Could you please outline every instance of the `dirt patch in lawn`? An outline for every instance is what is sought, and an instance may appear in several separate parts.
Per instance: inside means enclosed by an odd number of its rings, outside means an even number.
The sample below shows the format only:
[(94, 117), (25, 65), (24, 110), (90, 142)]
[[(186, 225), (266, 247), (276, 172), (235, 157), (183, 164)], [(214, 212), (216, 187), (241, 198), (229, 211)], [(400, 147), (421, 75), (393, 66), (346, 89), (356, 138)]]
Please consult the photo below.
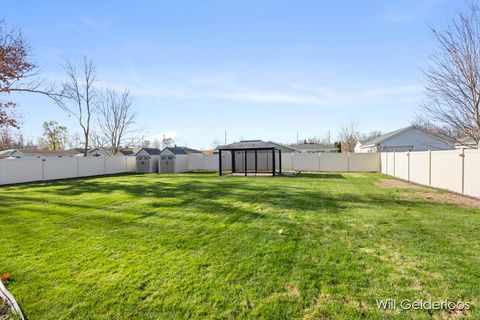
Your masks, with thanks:
[(288, 283), (284, 285), (284, 287), (287, 291), (287, 293), (291, 296), (295, 297), (299, 297), (300, 293), (300, 292), (298, 288), (295, 284), (289, 283)]
[(435, 202), (439, 202), (457, 205), (470, 208), (480, 208), (480, 200), (475, 199), (463, 196), (458, 194), (452, 193), (442, 193), (420, 192), (415, 192), (402, 195), (405, 198), (419, 198)]
[(412, 189), (419, 190), (414, 192), (403, 193), (399, 196), (405, 199), (410, 199), (414, 198), (419, 199), (423, 199), (428, 201), (445, 203), (457, 205), (469, 208), (480, 208), (480, 200), (464, 196), (459, 194), (448, 192), (435, 192), (436, 190), (407, 182), (405, 181), (393, 179), (386, 179), (378, 181), (377, 185), (381, 187), (401, 189)]
[(390, 188), (405, 189), (419, 189), (428, 190), (427, 188), (414, 184), (402, 180), (390, 179), (382, 179), (376, 183), (377, 186), (382, 187)]

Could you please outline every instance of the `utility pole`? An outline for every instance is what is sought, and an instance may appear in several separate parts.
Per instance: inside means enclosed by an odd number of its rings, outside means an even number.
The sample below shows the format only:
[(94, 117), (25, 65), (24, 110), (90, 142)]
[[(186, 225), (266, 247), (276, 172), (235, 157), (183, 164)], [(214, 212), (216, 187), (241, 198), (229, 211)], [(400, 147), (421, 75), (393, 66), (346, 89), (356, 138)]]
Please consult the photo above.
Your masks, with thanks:
[(227, 145), (227, 130), (225, 130), (224, 141), (224, 145)]
[(297, 133), (296, 140), (297, 145), (299, 141), (299, 133), (297, 130), (296, 135)]

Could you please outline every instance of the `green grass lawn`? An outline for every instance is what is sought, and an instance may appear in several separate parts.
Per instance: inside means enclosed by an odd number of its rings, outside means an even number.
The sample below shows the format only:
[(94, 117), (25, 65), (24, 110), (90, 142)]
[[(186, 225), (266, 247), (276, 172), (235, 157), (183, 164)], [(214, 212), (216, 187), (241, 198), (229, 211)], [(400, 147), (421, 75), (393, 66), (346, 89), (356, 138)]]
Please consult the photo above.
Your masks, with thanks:
[(379, 174), (359, 173), (304, 174), (298, 177), (219, 177), (214, 174), (192, 173), (175, 175), (128, 175), (47, 182), (0, 187), (0, 273), (11, 272), (9, 288), (30, 319), (125, 319), (248, 318), (255, 319), (326, 318), (337, 319), (374, 318), (425, 319), (446, 317), (446, 311), (377, 311), (376, 299), (449, 300), (470, 302), (469, 316), (479, 317), (480, 277), (480, 210), (418, 198), (418, 189), (384, 188), (377, 186), (378, 181), (387, 178)]

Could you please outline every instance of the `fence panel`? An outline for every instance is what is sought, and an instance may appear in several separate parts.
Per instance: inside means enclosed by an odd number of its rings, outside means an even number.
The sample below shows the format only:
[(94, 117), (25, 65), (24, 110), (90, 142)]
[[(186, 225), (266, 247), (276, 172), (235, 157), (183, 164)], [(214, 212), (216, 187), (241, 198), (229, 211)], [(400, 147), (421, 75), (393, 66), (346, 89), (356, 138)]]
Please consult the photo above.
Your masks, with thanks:
[[(349, 162), (348, 167), (348, 171), (359, 172), (378, 172), (380, 169), (380, 154), (376, 153), (348, 153)], [(335, 155), (348, 155), (344, 154), (338, 153), (340, 154), (332, 154)], [(342, 169), (337, 171), (343, 171)]]
[(0, 160), (0, 184), (9, 184), (26, 182), (33, 181), (38, 181), (43, 179), (42, 159), (36, 159), (16, 159)]
[(396, 152), (394, 158), (395, 162), (394, 164), (395, 176), (405, 180), (409, 180), (409, 153), (407, 152)]
[(320, 171), (320, 158), (318, 154), (305, 154), (297, 153), (299, 154), (294, 154), (293, 159), (293, 170), (298, 171)]
[(114, 156), (116, 157), (111, 157), (105, 158), (105, 174), (115, 174), (127, 172), (127, 158), (129, 157), (119, 156)]
[(464, 174), (465, 172), (464, 181), (464, 193), (469, 196), (480, 197), (480, 150), (465, 150), (464, 167)]
[(127, 166), (126, 171), (127, 172), (131, 173), (132, 172), (136, 172), (136, 157), (134, 156), (127, 156), (126, 159)]
[(387, 169), (388, 165), (387, 160), (387, 153), (381, 153), (380, 156), (380, 172), (383, 174), (387, 174)]
[(344, 153), (319, 153), (320, 160), (320, 164), (319, 169), (313, 171), (340, 171), (347, 172), (349, 167), (349, 163), (348, 154)]
[(454, 150), (450, 151), (436, 151), (431, 153), (431, 187), (441, 188), (457, 192), (462, 193), (462, 159), (460, 150)]
[(43, 180), (53, 180), (58, 179), (73, 178), (78, 176), (77, 158), (47, 158), (44, 162), (44, 171)]
[(410, 164), (410, 181), (420, 184), (427, 185), (427, 187), (430, 183), (430, 151), (420, 151), (418, 152), (410, 152), (409, 158)]
[(395, 168), (395, 152), (391, 153), (387, 153), (387, 166), (386, 170), (388, 175), (390, 175), (394, 176)]
[(90, 176), (101, 175), (105, 174), (106, 170), (105, 169), (105, 157), (79, 157), (77, 158), (78, 162), (78, 177)]
[(408, 157), (405, 157), (405, 153), (382, 153), (381, 158), (381, 172), (403, 179), (423, 185), (444, 189), (471, 196), (480, 197), (480, 150), (476, 149), (466, 149), (464, 150), (453, 150), (431, 151), (410, 152)]

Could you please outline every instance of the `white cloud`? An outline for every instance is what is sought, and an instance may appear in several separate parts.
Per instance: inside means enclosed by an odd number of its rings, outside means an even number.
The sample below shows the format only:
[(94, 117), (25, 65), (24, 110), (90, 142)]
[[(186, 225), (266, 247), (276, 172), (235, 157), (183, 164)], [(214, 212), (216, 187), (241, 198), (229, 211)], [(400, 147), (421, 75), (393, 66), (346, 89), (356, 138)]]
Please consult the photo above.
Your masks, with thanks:
[(328, 107), (352, 106), (360, 104), (383, 104), (387, 105), (393, 102), (416, 103), (421, 96), (422, 90), (420, 84), (397, 84), (388, 86), (372, 84), (367, 86), (358, 80), (349, 84), (345, 83), (338, 85), (313, 85), (308, 83), (285, 81), (285, 84), (278, 80), (274, 83), (267, 83), (259, 78), (255, 81), (225, 76), (207, 75), (203, 77), (196, 75), (173, 75), (160, 82), (156, 79), (140, 78), (134, 75), (129, 76), (128, 83), (110, 82), (104, 82), (101, 86), (108, 86), (120, 90), (129, 88), (134, 96), (165, 99), (182, 100), (210, 100), (265, 104), (285, 104), (303, 106)]

